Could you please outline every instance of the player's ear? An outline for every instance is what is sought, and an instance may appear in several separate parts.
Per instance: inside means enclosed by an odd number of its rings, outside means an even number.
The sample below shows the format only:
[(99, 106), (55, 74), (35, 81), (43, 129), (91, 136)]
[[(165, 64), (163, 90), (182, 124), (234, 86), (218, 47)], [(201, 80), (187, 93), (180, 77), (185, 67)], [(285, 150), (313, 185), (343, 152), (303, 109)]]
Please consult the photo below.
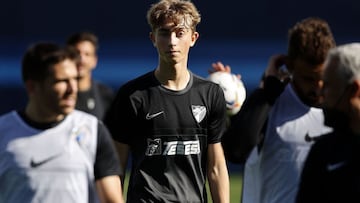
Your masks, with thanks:
[(360, 81), (358, 80), (354, 80), (350, 85), (351, 96), (352, 98), (357, 97), (355, 98), (360, 98)]
[(191, 40), (192, 40), (191, 45), (192, 48), (194, 46), (196, 42), (199, 37), (199, 33), (195, 31), (192, 35)]
[(156, 42), (155, 37), (153, 32), (150, 32), (149, 35), (149, 37), (152, 42), (154, 47), (156, 47)]

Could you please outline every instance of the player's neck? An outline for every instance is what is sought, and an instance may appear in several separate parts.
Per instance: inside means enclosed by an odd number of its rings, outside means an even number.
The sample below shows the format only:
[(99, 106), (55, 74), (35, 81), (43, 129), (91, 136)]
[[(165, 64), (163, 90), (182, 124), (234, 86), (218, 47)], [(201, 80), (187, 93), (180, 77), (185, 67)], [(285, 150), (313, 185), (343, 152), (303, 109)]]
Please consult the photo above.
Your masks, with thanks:
[(89, 90), (91, 88), (92, 82), (91, 74), (89, 75), (85, 75), (79, 78), (78, 83), (78, 91), (82, 92), (85, 91)]
[(58, 122), (64, 119), (66, 115), (62, 114), (51, 114), (45, 110), (44, 109), (44, 108), (34, 104), (33, 102), (29, 102), (26, 107), (25, 110), (25, 114), (31, 121), (39, 123), (47, 123)]
[(155, 71), (155, 76), (160, 83), (165, 87), (172, 90), (178, 91), (186, 88), (187, 85), (190, 79), (190, 74), (187, 68), (183, 68), (179, 69), (175, 68), (167, 68), (161, 67), (159, 66)]

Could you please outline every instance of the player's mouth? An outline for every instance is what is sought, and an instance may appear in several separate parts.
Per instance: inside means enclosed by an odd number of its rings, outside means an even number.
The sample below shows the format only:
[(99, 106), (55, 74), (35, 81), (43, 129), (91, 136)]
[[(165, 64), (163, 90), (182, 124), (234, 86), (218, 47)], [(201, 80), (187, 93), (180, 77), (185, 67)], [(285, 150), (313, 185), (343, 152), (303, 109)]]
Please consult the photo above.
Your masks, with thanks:
[(173, 55), (181, 52), (173, 50), (172, 50), (171, 50), (167, 52), (168, 54)]
[(74, 107), (76, 104), (76, 98), (72, 97), (68, 97), (68, 98), (63, 99), (63, 104), (66, 106), (70, 107)]

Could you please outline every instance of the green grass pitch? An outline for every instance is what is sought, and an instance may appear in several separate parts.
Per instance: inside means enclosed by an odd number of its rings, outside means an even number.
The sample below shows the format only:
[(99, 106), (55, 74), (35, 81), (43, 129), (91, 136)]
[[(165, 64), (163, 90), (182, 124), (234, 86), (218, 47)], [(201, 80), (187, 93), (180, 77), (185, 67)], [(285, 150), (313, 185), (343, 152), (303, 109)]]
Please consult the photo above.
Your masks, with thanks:
[[(233, 203), (240, 203), (241, 194), (242, 188), (242, 177), (241, 173), (237, 173), (233, 172), (229, 174), (230, 178), (230, 202)], [(124, 184), (124, 194), (128, 193), (127, 192), (127, 188), (128, 184), (129, 173), (127, 173)], [(210, 203), (213, 201), (211, 199), (209, 189), (208, 192), (208, 196), (209, 194), (208, 201)], [(125, 197), (126, 199), (126, 194)]]

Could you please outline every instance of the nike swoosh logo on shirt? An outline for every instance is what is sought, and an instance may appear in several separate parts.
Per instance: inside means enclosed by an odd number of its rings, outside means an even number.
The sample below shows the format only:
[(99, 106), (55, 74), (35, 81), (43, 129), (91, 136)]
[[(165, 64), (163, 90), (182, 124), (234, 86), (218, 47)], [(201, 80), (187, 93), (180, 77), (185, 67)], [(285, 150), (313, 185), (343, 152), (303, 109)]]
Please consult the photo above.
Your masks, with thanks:
[(32, 157), (30, 164), (30, 165), (32, 168), (36, 168), (55, 159), (61, 155), (62, 154), (56, 154), (40, 161), (34, 161), (34, 160)]
[(146, 118), (148, 120), (152, 119), (164, 113), (165, 112), (161, 111), (160, 112), (152, 114), (147, 113)]
[(321, 136), (316, 136), (310, 137), (308, 133), (307, 132), (304, 138), (306, 142), (310, 142), (318, 140)]
[(328, 164), (327, 166), (327, 170), (329, 171), (333, 171), (338, 169), (344, 166), (346, 163), (347, 162), (344, 161), (340, 162), (332, 164)]

